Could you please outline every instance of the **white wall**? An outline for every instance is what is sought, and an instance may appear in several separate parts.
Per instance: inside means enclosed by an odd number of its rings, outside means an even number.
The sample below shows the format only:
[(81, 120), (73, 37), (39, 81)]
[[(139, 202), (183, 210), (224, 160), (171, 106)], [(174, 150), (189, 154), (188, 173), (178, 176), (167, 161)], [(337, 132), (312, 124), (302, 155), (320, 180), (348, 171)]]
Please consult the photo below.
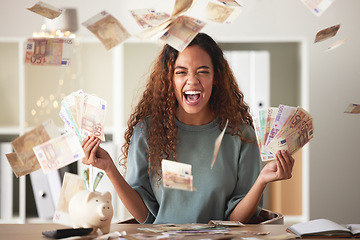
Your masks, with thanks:
[[(216, 39), (257, 38), (304, 38), (308, 41), (310, 96), (310, 106), (308, 110), (313, 115), (315, 123), (315, 138), (309, 143), (310, 153), (310, 218), (327, 218), (343, 223), (359, 223), (359, 219), (360, 179), (360, 159), (359, 155), (360, 137), (360, 115), (353, 115), (343, 114), (344, 110), (349, 103), (360, 103), (360, 63), (359, 59), (360, 47), (360, 16), (358, 12), (360, 8), (360, 0), (336, 0), (320, 18), (316, 16), (302, 4), (300, 0), (241, 0), (244, 9), (240, 17), (232, 25), (208, 24), (203, 31), (211, 35)], [(60, 7), (74, 7), (78, 9), (80, 23), (103, 10), (107, 10), (125, 24), (133, 24), (129, 31), (133, 33), (138, 30), (129, 15), (128, 10), (139, 8), (152, 7), (170, 12), (174, 1), (166, 0), (106, 0), (98, 1), (78, 0), (48, 0), (47, 3)], [(39, 31), (43, 18), (25, 9), (38, 2), (26, 0), (0, 0), (0, 37), (23, 37), (29, 36), (35, 31)], [(338, 23), (342, 24), (337, 36), (324, 42), (313, 44), (315, 35), (319, 30)], [(344, 45), (330, 52), (324, 51), (333, 41), (348, 37), (349, 39)], [(86, 36), (92, 36), (83, 26), (79, 26), (79, 35)]]

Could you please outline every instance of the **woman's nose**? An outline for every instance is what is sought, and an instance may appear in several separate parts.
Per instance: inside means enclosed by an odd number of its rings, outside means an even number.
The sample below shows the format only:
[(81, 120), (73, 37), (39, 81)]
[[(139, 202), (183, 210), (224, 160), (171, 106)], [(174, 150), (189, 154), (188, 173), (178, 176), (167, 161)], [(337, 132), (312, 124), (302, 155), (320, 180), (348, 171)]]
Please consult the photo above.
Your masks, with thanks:
[(191, 74), (189, 73), (187, 77), (187, 81), (186, 83), (190, 85), (191, 84), (198, 84), (199, 82), (199, 80), (197, 76), (195, 75), (197, 74)]

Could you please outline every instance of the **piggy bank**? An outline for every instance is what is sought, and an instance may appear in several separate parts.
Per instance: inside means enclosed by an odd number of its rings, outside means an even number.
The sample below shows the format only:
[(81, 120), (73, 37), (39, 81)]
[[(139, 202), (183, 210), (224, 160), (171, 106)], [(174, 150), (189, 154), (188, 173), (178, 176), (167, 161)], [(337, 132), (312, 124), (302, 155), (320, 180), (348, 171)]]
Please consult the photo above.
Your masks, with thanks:
[(72, 224), (74, 228), (93, 228), (93, 234), (99, 229), (103, 234), (110, 233), (110, 228), (111, 222), (113, 215), (113, 209), (111, 201), (111, 194), (108, 192), (102, 193), (98, 192), (94, 192), (87, 190), (82, 190), (74, 195), (70, 200), (68, 209)]

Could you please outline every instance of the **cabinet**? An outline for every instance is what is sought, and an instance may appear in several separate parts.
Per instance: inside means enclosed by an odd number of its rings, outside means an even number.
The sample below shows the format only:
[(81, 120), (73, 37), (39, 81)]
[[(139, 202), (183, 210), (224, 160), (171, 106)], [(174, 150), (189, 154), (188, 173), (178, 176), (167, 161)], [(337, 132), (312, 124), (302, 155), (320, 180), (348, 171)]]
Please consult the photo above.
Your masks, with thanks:
[[(1, 38), (0, 43), (0, 87), (1, 91), (0, 98), (0, 143), (7, 143), (48, 119), (52, 118), (61, 131), (64, 123), (59, 115), (61, 100), (70, 93), (82, 88), (86, 93), (94, 94), (106, 100), (108, 105), (105, 124), (106, 147), (111, 148), (111, 155), (116, 163), (120, 154), (126, 122), (133, 106), (141, 90), (137, 90), (144, 83), (152, 62), (161, 47), (154, 42), (143, 42), (139, 45), (135, 42), (123, 43), (108, 52), (97, 39), (88, 39), (76, 38), (73, 58), (71, 67), (37, 66), (24, 64), (24, 45), (27, 38)], [(37, 213), (29, 175), (17, 178), (12, 174), (13, 178), (7, 181), (12, 183), (9, 188), (0, 187), (1, 205), (5, 200), (5, 195), (12, 196), (6, 199), (14, 200), (8, 205), (12, 209), (11, 214), (2, 214), (1, 222), (18, 222), (39, 221)], [(130, 217), (120, 201), (116, 200), (114, 204), (114, 218), (119, 221)], [(8, 164), (3, 152), (0, 164)], [(73, 169), (82, 169), (80, 162)], [(98, 187), (103, 183), (111, 185), (109, 181), (103, 180)], [(107, 190), (113, 186), (106, 186)], [(147, 49), (145, 55), (143, 49)], [(2, 168), (3, 172), (8, 170)], [(0, 173), (0, 177), (5, 175)], [(112, 196), (117, 199), (116, 195)]]

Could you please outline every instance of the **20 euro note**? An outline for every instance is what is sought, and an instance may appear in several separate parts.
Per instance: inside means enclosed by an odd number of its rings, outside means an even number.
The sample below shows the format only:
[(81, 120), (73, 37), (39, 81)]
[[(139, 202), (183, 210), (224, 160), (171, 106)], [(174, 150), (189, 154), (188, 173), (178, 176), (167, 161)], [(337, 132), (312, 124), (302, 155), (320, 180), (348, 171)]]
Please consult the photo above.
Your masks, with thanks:
[(11, 142), (11, 144), (15, 152), (10, 154), (6, 155), (9, 163), (15, 175), (18, 177), (28, 174), (37, 170), (41, 167), (33, 151), (33, 147), (45, 142), (60, 135), (60, 133), (57, 128), (53, 120), (49, 119), (33, 129), (18, 137)]
[(25, 56), (25, 63), (33, 65), (43, 65), (62, 66), (66, 66), (71, 65), (71, 62), (73, 54), (73, 45), (74, 39), (70, 38), (29, 38), (26, 43)]
[(85, 155), (77, 136), (75, 132), (73, 131), (60, 136), (34, 147), (33, 150), (39, 162), (42, 169), (45, 174), (49, 172), (63, 167), (71, 163), (83, 158)]
[(29, 10), (42, 16), (50, 19), (54, 19), (58, 17), (62, 14), (63, 10), (64, 9), (60, 9), (48, 4), (41, 1), (40, 1), (30, 8), (26, 8)]
[(163, 186), (166, 188), (170, 188), (189, 191), (194, 191), (195, 189), (193, 186), (193, 177), (191, 171), (192, 166), (189, 164), (182, 163), (163, 159), (161, 165), (162, 163), (162, 176)]
[(197, 19), (186, 16), (178, 16), (171, 24), (169, 28), (159, 39), (168, 44), (180, 52), (182, 52), (201, 30), (205, 26), (205, 22), (203, 22)]
[(101, 42), (107, 50), (109, 50), (114, 47), (121, 43), (130, 37), (129, 33), (118, 20), (106, 11), (103, 11), (84, 22), (82, 24), (96, 36)]

